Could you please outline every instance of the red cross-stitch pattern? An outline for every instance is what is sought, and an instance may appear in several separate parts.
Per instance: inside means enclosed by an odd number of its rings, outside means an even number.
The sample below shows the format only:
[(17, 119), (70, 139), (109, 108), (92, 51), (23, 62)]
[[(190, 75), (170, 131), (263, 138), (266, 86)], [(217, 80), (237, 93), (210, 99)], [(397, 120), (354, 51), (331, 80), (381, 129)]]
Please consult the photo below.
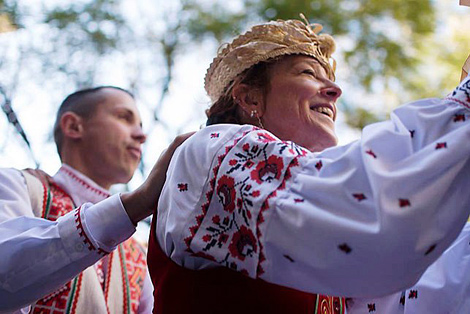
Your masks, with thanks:
[[(144, 280), (146, 271), (145, 255), (135, 240), (131, 239), (122, 244), (125, 262), (123, 266), (127, 269), (123, 272), (128, 276), (122, 280), (125, 282), (130, 293), (130, 301), (126, 299), (131, 305), (131, 313), (137, 313)], [(83, 275), (79, 274), (76, 287), (72, 289), (73, 280), (67, 283), (59, 289), (38, 301), (32, 306), (31, 313), (44, 313), (57, 314), (66, 313), (67, 305), (70, 304), (70, 313), (75, 313), (78, 299), (81, 295), (80, 292)], [(50, 195), (49, 207), (42, 212), (49, 213), (44, 218), (55, 221), (61, 216), (66, 214), (74, 209), (74, 205), (72, 200), (69, 195), (53, 182), (50, 177), (45, 177), (44, 173), (37, 171), (30, 171), (30, 173), (40, 178), (45, 190), (43, 204), (47, 204), (46, 198)], [(83, 231), (82, 223), (80, 217), (80, 207), (75, 212), (75, 220), (77, 224), (77, 230), (84, 241), (85, 245), (94, 250), (96, 249)], [(103, 288), (103, 293), (108, 293), (111, 275), (108, 271)], [(108, 253), (98, 247), (97, 252), (103, 255)], [(107, 270), (111, 269), (111, 257), (110, 257)], [(98, 268), (102, 271), (102, 263), (100, 263)], [(106, 295), (104, 300), (108, 300)]]
[(127, 241), (122, 244), (124, 249), (125, 255), (125, 265), (129, 282), (131, 313), (137, 313), (139, 305), (139, 300), (142, 293), (143, 286), (146, 272), (146, 256), (140, 246), (133, 238)]
[[(285, 181), (291, 177), (290, 168), (298, 165), (297, 158), (307, 154), (306, 150), (290, 142), (283, 142), (276, 139), (267, 132), (253, 128), (251, 131), (244, 133), (225, 148), (224, 153), (217, 158), (218, 162), (212, 169), (213, 177), (210, 182), (210, 186), (206, 194), (207, 200), (202, 207), (202, 213), (198, 213), (195, 218), (197, 224), (189, 228), (190, 236), (185, 239), (189, 251), (194, 255), (206, 258), (242, 272), (247, 272), (245, 264), (250, 262), (258, 277), (265, 272), (260, 265), (265, 260), (261, 241), (261, 224), (265, 221), (264, 212), (269, 209), (268, 199), (276, 195), (276, 190), (285, 189)], [(196, 236), (203, 245), (202, 250), (193, 251), (191, 243)], [(223, 248), (227, 255), (215, 257), (214, 250)], [(221, 210), (215, 209), (210, 217), (206, 218), (210, 206), (220, 206)], [(263, 186), (264, 194), (260, 193)], [(229, 154), (230, 158), (225, 160)], [(243, 140), (243, 144), (238, 143)]]

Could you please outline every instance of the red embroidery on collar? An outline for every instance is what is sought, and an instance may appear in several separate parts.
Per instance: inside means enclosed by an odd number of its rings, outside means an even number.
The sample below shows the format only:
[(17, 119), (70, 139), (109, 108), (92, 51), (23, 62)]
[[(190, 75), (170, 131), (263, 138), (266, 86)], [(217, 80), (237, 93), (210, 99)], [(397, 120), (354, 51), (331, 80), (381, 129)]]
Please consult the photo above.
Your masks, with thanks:
[(62, 170), (73, 179), (79, 183), (81, 185), (87, 189), (90, 190), (99, 195), (101, 195), (105, 197), (109, 197), (111, 195), (108, 193), (106, 193), (97, 188), (93, 187), (75, 174), (66, 168), (62, 166), (61, 170)]

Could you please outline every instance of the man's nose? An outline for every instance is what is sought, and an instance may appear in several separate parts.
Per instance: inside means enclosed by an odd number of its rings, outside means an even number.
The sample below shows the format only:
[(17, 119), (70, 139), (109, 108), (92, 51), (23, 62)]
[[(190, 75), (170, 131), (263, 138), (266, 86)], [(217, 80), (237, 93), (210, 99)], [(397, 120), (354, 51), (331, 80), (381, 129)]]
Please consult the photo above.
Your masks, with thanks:
[(142, 144), (146, 141), (147, 137), (145, 133), (144, 133), (142, 128), (139, 124), (133, 131), (132, 137), (140, 143)]

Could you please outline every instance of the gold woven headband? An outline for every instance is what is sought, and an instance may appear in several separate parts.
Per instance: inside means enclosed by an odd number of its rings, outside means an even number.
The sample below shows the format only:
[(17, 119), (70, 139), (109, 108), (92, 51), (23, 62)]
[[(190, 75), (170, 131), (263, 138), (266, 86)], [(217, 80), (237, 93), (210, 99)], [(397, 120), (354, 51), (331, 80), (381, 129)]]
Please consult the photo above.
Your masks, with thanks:
[(273, 21), (255, 26), (245, 33), (237, 37), (229, 44), (219, 51), (210, 66), (205, 77), (205, 89), (213, 102), (217, 101), (229, 84), (240, 74), (247, 69), (258, 63), (266, 60), (284, 55), (300, 54), (314, 57), (325, 69), (330, 79), (334, 81), (334, 72), (335, 64), (333, 59), (333, 65), (330, 64), (331, 55), (335, 49), (335, 44), (334, 40), (330, 35), (324, 34), (318, 35), (322, 28), (319, 24), (309, 24), (303, 15), (300, 16), (306, 21), (304, 22), (297, 20), (281, 20)]

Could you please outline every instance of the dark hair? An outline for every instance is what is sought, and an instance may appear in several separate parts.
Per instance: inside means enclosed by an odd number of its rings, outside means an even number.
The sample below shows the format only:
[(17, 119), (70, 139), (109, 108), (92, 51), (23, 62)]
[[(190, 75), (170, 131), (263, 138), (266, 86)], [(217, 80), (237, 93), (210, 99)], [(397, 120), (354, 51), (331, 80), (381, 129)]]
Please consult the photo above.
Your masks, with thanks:
[(266, 95), (270, 87), (270, 79), (269, 70), (273, 64), (281, 58), (274, 58), (263, 62), (261, 62), (249, 68), (243, 72), (233, 81), (226, 87), (222, 95), (206, 112), (208, 119), (206, 123), (207, 126), (217, 124), (227, 123), (236, 124), (243, 124), (244, 122), (240, 114), (240, 110), (232, 97), (232, 91), (234, 86), (241, 83), (246, 84), (254, 88), (258, 88), (262, 91), (263, 95)]
[(111, 86), (98, 86), (98, 87), (79, 90), (67, 96), (61, 104), (58, 110), (53, 130), (53, 134), (59, 156), (62, 157), (61, 153), (64, 137), (60, 125), (60, 121), (63, 115), (67, 112), (72, 112), (85, 119), (89, 119), (95, 112), (97, 105), (103, 101), (103, 97), (100, 97), (100, 92), (104, 89), (113, 89), (125, 92), (134, 98), (134, 95), (129, 91), (119, 87)]

